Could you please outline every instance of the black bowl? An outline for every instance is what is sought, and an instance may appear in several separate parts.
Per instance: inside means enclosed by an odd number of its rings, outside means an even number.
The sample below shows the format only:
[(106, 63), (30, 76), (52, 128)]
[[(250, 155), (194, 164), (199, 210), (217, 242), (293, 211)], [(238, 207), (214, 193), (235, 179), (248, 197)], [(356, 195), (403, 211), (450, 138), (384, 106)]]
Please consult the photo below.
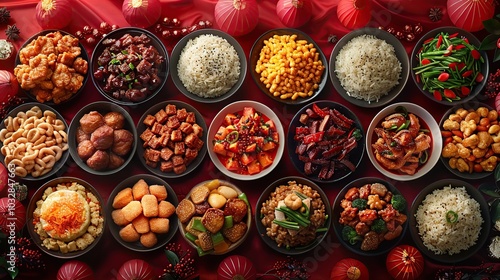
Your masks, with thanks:
[[(26, 223), (28, 231), (32, 239), (41, 251), (51, 256), (62, 259), (69, 259), (79, 257), (87, 253), (97, 246), (106, 229), (107, 219), (104, 213), (104, 200), (96, 189), (89, 183), (79, 178), (71, 177), (58, 177), (47, 182), (40, 187), (33, 195), (27, 208), (27, 223)], [(75, 182), (85, 187), (87, 192), (91, 193), (100, 201), (100, 211), (99, 216), (103, 218), (103, 222), (102, 231), (89, 246), (82, 250), (65, 253), (58, 251), (49, 250), (48, 248), (42, 245), (42, 240), (39, 234), (35, 232), (35, 226), (33, 222), (33, 213), (37, 207), (37, 201), (41, 200), (47, 188), (53, 188), (60, 184), (71, 183)]]
[(357, 116), (350, 110), (346, 107), (339, 103), (334, 102), (332, 101), (323, 100), (312, 102), (306, 105), (296, 113), (289, 125), (287, 137), (287, 147), (289, 156), (296, 169), (304, 176), (317, 182), (328, 183), (338, 181), (348, 176), (354, 172), (346, 166), (343, 168), (336, 168), (333, 176), (329, 179), (321, 179), (317, 176), (319, 171), (313, 174), (309, 175), (305, 173), (304, 168), (305, 162), (300, 160), (296, 150), (298, 142), (294, 138), (297, 127), (304, 126), (299, 120), (302, 114), (305, 114), (308, 109), (312, 109), (313, 104), (317, 105), (319, 108), (323, 108), (327, 107), (331, 109), (335, 109), (348, 118), (354, 120), (353, 128), (359, 129), (363, 137), (363, 138), (357, 141), (357, 146), (350, 152), (346, 158), (350, 161), (355, 168), (357, 168), (361, 162), (365, 149), (365, 142), (364, 140), (365, 134), (361, 123)]
[(421, 38), (415, 45), (410, 58), (411, 69), (411, 75), (415, 83), (419, 89), (425, 96), (438, 103), (443, 105), (452, 106), (459, 104), (467, 103), (476, 98), (485, 86), (488, 79), (487, 79), (489, 72), (489, 60), (486, 51), (479, 51), (484, 60), (484, 62), (481, 67), (481, 72), (485, 78), (482, 81), (474, 85), (467, 96), (458, 100), (454, 100), (451, 102), (444, 99), (440, 101), (433, 97), (433, 93), (423, 89), (423, 85), (417, 78), (413, 69), (419, 65), (418, 54), (424, 42), (429, 38), (433, 38), (438, 34), (443, 32), (444, 33), (452, 34), (457, 33), (459, 37), (463, 37), (468, 39), (470, 44), (475, 46), (477, 50), (482, 42), (469, 32), (460, 28), (449, 26), (436, 28), (430, 31), (421, 37)]
[[(409, 224), (411, 236), (419, 250), (427, 257), (437, 262), (452, 264), (458, 263), (466, 260), (478, 252), (489, 238), (491, 222), (488, 204), (479, 190), (467, 182), (455, 179), (444, 179), (432, 183), (426, 187), (417, 195), (412, 204), (409, 217)], [(476, 244), (466, 250), (453, 255), (445, 254), (439, 255), (430, 250), (424, 245), (419, 233), (415, 215), (418, 208), (427, 195), (431, 193), (435, 190), (444, 188), (446, 186), (450, 186), (453, 188), (460, 187), (464, 187), (469, 195), (480, 204), (481, 215), (484, 221)]]
[[(168, 53), (163, 43), (156, 35), (149, 31), (141, 28), (133, 27), (125, 27), (123, 28), (119, 28), (108, 33), (99, 41), (94, 49), (89, 67), (89, 71), (93, 71), (89, 75), (91, 76), (93, 84), (102, 95), (109, 100), (120, 105), (133, 106), (144, 103), (150, 100), (160, 92), (165, 84), (169, 73), (168, 64), (169, 66), (169, 58)], [(106, 40), (111, 39), (118, 39), (127, 34), (134, 36), (146, 35), (150, 40), (149, 45), (155, 48), (161, 56), (163, 56), (164, 60), (159, 67), (158, 75), (161, 80), (160, 85), (149, 94), (145, 99), (136, 102), (129, 100), (119, 100), (103, 90), (105, 82), (97, 79), (94, 76), (95, 71), (99, 68), (98, 58), (107, 47), (102, 43)]]
[[(74, 36), (66, 31), (60, 30), (51, 29), (49, 30), (44, 30), (37, 33), (32, 36), (28, 39), (26, 41), (19, 49), (16, 56), (15, 63), (16, 66), (22, 64), (19, 56), (22, 49), (24, 48), (40, 36), (44, 36), (50, 33), (56, 32), (60, 32), (63, 36), (67, 35)], [(52, 100), (43, 102), (45, 104), (53, 106), (56, 105), (63, 104), (67, 102), (72, 100), (81, 93), (84, 89), (88, 79), (90, 68), (89, 67), (86, 74), (84, 75), (84, 79), (80, 88), (67, 99), (61, 102), (56, 103)], [(85, 48), (80, 41), (78, 45), (81, 50), (81, 54), (77, 57), (80, 57), (89, 63), (89, 57), (87, 53)], [(31, 100), (38, 102), (42, 102), (37, 99), (36, 95), (31, 92), (31, 90), (26, 90), (20, 87), (20, 90), (24, 92)]]
[(142, 179), (149, 185), (157, 184), (165, 186), (168, 195), (166, 200), (172, 203), (176, 208), (178, 204), (178, 199), (176, 194), (170, 185), (160, 178), (150, 174), (138, 174), (127, 178), (119, 183), (112, 191), (107, 201), (106, 216), (109, 221), (109, 228), (111, 233), (118, 243), (127, 248), (133, 251), (142, 252), (149, 252), (164, 247), (175, 235), (178, 229), (178, 219), (175, 214), (169, 217), (169, 231), (164, 234), (157, 234), (157, 242), (153, 247), (149, 248), (142, 245), (140, 241), (132, 242), (126, 242), (120, 237), (119, 232), (121, 228), (113, 220), (111, 215), (113, 210), (113, 201), (118, 192), (128, 187), (132, 187), (138, 180)]
[[(494, 171), (488, 172), (461, 172), (456, 169), (452, 168), (449, 163), (449, 158), (442, 157), (441, 155), (440, 159), (444, 166), (452, 173), (456, 176), (465, 179), (469, 180), (473, 180), (482, 179), (492, 174)], [(440, 129), (443, 130), (443, 125), (446, 119), (458, 109), (463, 108), (467, 110), (471, 109), (475, 110), (480, 107), (485, 107), (489, 109), (489, 110), (493, 110), (492, 106), (473, 100), (466, 103), (456, 105), (447, 110), (444, 114), (439, 124)], [(443, 139), (443, 150), (446, 145)]]
[[(303, 254), (312, 250), (321, 243), (328, 234), (331, 226), (332, 218), (332, 209), (327, 196), (323, 190), (316, 184), (308, 179), (295, 176), (289, 176), (277, 180), (271, 183), (262, 193), (257, 201), (255, 213), (255, 222), (258, 232), (262, 239), (269, 247), (278, 252), (287, 255), (298, 255)], [(260, 213), (263, 204), (269, 197), (271, 193), (275, 191), (278, 186), (288, 184), (289, 181), (294, 181), (298, 184), (307, 185), (319, 193), (324, 204), (325, 208), (326, 220), (324, 225), (325, 231), (318, 233), (316, 239), (311, 242), (311, 243), (304, 246), (287, 248), (288, 247), (278, 246), (275, 240), (271, 239), (266, 233), (266, 228), (261, 221), (262, 217)]]
[[(192, 32), (180, 39), (173, 49), (171, 53), (170, 71), (172, 80), (179, 91), (187, 97), (195, 101), (202, 103), (215, 103), (227, 99), (236, 93), (242, 85), (245, 79), (247, 70), (247, 60), (243, 49), (236, 39), (222, 31), (214, 29), (203, 29)], [(206, 35), (211, 34), (220, 37), (224, 39), (233, 46), (238, 55), (240, 63), (240, 73), (239, 78), (229, 91), (219, 96), (211, 98), (207, 98), (194, 94), (188, 90), (186, 88), (178, 76), (178, 70), (177, 68), (180, 56), (183, 50), (189, 41), (194, 39), (202, 35)]]
[[(362, 28), (350, 32), (341, 38), (336, 44), (331, 54), (329, 62), (329, 74), (333, 85), (337, 92), (346, 100), (353, 104), (361, 107), (372, 108), (383, 106), (391, 102), (401, 93), (407, 82), (410, 69), (408, 55), (405, 48), (399, 40), (393, 35), (383, 30), (376, 28)], [(342, 86), (335, 72), (335, 61), (341, 49), (352, 39), (362, 35), (372, 35), (379, 39), (383, 40), (394, 47), (396, 56), (401, 64), (402, 69), (398, 85), (394, 87), (385, 95), (380, 97), (378, 101), (367, 102), (367, 101), (350, 96)]]
[[(76, 113), (70, 125), (68, 135), (69, 151), (74, 162), (82, 169), (89, 173), (97, 175), (110, 175), (118, 172), (130, 163), (134, 156), (138, 140), (138, 137), (134, 122), (128, 111), (121, 106), (108, 101), (96, 101), (85, 106)], [(96, 111), (100, 113), (104, 116), (106, 113), (113, 112), (117, 112), (124, 116), (125, 120), (124, 124), (124, 128), (133, 134), (134, 142), (131, 149), (124, 159), (125, 161), (120, 167), (113, 169), (96, 170), (88, 166), (87, 164), (78, 154), (77, 148), (78, 144), (76, 140), (78, 127), (80, 126), (80, 120), (83, 116), (92, 111)]]
[[(6, 129), (6, 120), (11, 117), (14, 118), (20, 113), (25, 113), (35, 106), (37, 106), (43, 111), (50, 111), (56, 114), (58, 120), (62, 121), (65, 127), (63, 132), (68, 133), (68, 126), (66, 121), (62, 115), (57, 111), (51, 107), (47, 104), (31, 102), (29, 103), (25, 103), (18, 106), (11, 110), (5, 119), (0, 124), (0, 130)], [(18, 176), (18, 178), (28, 181), (41, 181), (45, 180), (50, 177), (59, 172), (61, 168), (65, 165), (70, 154), (67, 148), (66, 150), (63, 151), (62, 155), (58, 161), (56, 161), (54, 165), (49, 172), (41, 176), (33, 176), (29, 173), (23, 177)], [(6, 156), (2, 153), (0, 153), (0, 160), (5, 163), (5, 158)], [(9, 164), (5, 164), (6, 166)]]
[(197, 124), (203, 128), (203, 135), (202, 140), (205, 143), (199, 151), (197, 156), (187, 167), (185, 171), (179, 174), (172, 171), (170, 172), (163, 172), (159, 166), (153, 167), (147, 164), (144, 156), (145, 148), (143, 144), (145, 142), (141, 139), (138, 140), (136, 151), (137, 155), (141, 162), (148, 171), (160, 177), (167, 178), (176, 178), (187, 175), (199, 166), (203, 160), (207, 152), (207, 135), (208, 133), (207, 126), (202, 115), (192, 106), (180, 101), (171, 100), (167, 101), (164, 101), (154, 105), (147, 110), (138, 121), (136, 130), (139, 136), (145, 131), (147, 127), (143, 122), (148, 115), (153, 115), (162, 109), (164, 109), (169, 104), (175, 105), (179, 109), (185, 108), (189, 112), (193, 112), (195, 115)]
[[(340, 205), (342, 200), (349, 189), (353, 187), (360, 187), (366, 184), (379, 183), (385, 185), (388, 190), (394, 194), (401, 194), (401, 192), (389, 182), (377, 177), (362, 177), (364, 178), (359, 178), (349, 183), (340, 191), (335, 200), (333, 206), (333, 228), (339, 242), (350, 251), (362, 256), (378, 256), (387, 253), (401, 242), (406, 232), (408, 225), (408, 220), (403, 225), (403, 229), (400, 235), (395, 239), (382, 241), (377, 249), (372, 251), (365, 251), (361, 250), (361, 242), (357, 242), (354, 246), (342, 239), (342, 230), (344, 226), (339, 223), (340, 214), (344, 210)], [(409, 204), (407, 201), (407, 207), (402, 213), (408, 216), (408, 211), (407, 209)]]
[[(303, 104), (304, 103), (309, 102), (319, 95), (324, 88), (328, 79), (328, 62), (324, 54), (319, 46), (310, 36), (300, 30), (289, 28), (282, 28), (280, 29), (273, 29), (265, 32), (256, 40), (251, 49), (249, 56), (249, 64), (251, 76), (260, 90), (265, 94), (274, 100), (280, 102), (291, 105)], [(285, 99), (282, 99), (270, 93), (268, 88), (266, 88), (265, 84), (260, 81), (260, 75), (255, 72), (255, 69), (260, 56), (260, 53), (264, 45), (264, 42), (275, 35), (293, 35), (297, 35), (297, 40), (305, 40), (308, 42), (313, 44), (319, 54), (319, 58), (324, 66), (324, 70), (321, 77), (321, 81), (318, 88), (314, 90), (313, 95), (303, 98), (300, 97), (295, 100), (289, 98)]]

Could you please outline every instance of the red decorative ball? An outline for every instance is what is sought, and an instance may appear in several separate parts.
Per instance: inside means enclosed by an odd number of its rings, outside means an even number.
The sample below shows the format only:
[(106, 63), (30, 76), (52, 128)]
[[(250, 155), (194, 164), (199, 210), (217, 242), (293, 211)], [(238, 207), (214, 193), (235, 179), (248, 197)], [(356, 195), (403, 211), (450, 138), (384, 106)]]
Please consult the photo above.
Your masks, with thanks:
[(217, 272), (218, 277), (216, 278), (219, 280), (231, 280), (236, 279), (247, 280), (251, 280), (256, 279), (257, 274), (254, 266), (251, 260), (243, 256), (239, 255), (231, 255), (233, 256), (226, 257), (219, 265)]
[(150, 280), (154, 278), (151, 267), (146, 261), (139, 259), (133, 259), (124, 263), (120, 268), (117, 275), (117, 280)]
[(19, 200), (7, 197), (2, 197), (0, 200), (0, 228), (4, 233), (8, 234), (12, 231), (18, 232), (22, 229), (26, 221), (26, 211), (25, 207)]

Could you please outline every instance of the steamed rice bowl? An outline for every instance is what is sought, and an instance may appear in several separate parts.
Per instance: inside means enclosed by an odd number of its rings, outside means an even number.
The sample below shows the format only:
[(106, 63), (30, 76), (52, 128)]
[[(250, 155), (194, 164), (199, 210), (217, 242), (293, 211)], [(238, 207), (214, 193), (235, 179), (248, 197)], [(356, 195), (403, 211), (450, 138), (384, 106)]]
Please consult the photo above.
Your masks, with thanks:
[(483, 222), (480, 209), (480, 204), (469, 195), (464, 187), (457, 187), (445, 186), (444, 188), (434, 190), (432, 193), (428, 194), (419, 206), (415, 214), (416, 222), (418, 233), (424, 245), (430, 250), (439, 255), (447, 254), (453, 255), (466, 250), (475, 245), (479, 237)]
[(374, 36), (365, 34), (356, 37), (350, 40), (339, 52), (335, 60), (335, 72), (339, 80), (341, 85), (346, 91), (349, 96), (369, 102), (376, 102), (398, 84), (402, 71), (402, 66), (396, 55), (395, 47), (385, 41)]
[(180, 55), (177, 67), (179, 79), (187, 90), (192, 93), (201, 97), (208, 98), (212, 98), (220, 96), (226, 93), (237, 83), (241, 71), (241, 67), (239, 58), (235, 48), (225, 39), (216, 35), (210, 34), (204, 34), (188, 41)]

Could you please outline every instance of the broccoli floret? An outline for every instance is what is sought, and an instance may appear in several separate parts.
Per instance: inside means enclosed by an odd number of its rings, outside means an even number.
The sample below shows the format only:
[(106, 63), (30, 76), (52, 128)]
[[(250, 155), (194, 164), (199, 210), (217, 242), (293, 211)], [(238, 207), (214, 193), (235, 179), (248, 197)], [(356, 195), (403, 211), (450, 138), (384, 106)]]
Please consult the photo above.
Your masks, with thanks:
[(387, 228), (386, 225), (385, 221), (384, 221), (381, 219), (377, 219), (375, 220), (374, 220), (371, 226), (371, 230), (376, 231), (374, 232), (380, 233), (385, 232)]
[(354, 228), (350, 226), (344, 226), (344, 227), (342, 230), (342, 238), (343, 240), (348, 242), (352, 245), (356, 244), (357, 242), (362, 240), (363, 238), (357, 234)]
[(391, 199), (391, 203), (394, 209), (398, 210), (400, 212), (404, 211), (406, 208), (406, 204), (407, 204), (406, 200), (403, 196), (399, 194), (394, 194)]
[(366, 209), (367, 205), (367, 200), (365, 199), (358, 198), (352, 201), (352, 207), (357, 209), (362, 210)]

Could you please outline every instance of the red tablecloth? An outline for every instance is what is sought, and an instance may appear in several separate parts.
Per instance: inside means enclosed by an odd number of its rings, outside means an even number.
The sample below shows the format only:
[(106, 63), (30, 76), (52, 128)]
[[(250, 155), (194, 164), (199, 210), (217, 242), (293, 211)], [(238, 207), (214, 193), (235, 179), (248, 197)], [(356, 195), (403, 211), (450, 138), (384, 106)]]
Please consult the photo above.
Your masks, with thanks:
[[(439, 26), (452, 25), (446, 14), (446, 0), (378, 0), (374, 2), (373, 16), (369, 25), (376, 27), (381, 26), (402, 29), (405, 24), (421, 23), (425, 32)], [(246, 79), (240, 91), (229, 99), (217, 104), (201, 104), (187, 98), (178, 91), (169, 77), (163, 92), (150, 101), (136, 108), (126, 108), (136, 121), (150, 105), (165, 100), (180, 100), (195, 106), (201, 113), (208, 125), (218, 111), (226, 105), (236, 100), (251, 99), (264, 103), (277, 113), (285, 129), (300, 106), (291, 106), (276, 102), (259, 91), (248, 73)], [(146, 253), (133, 252), (120, 246), (107, 230), (98, 247), (79, 259), (90, 264), (95, 272), (96, 279), (113, 279), (121, 264), (132, 258), (140, 258), (149, 262), (153, 267), (155, 274), (159, 275), (168, 262), (162, 250)], [(253, 181), (236, 181), (228, 178), (216, 169), (207, 155), (199, 167), (187, 176), (176, 179), (166, 179), (181, 200), (192, 186), (201, 181), (216, 178), (234, 181), (246, 192), (253, 208), (262, 190), (271, 182), (283, 176), (300, 175), (294, 168), (286, 153), (276, 169), (266, 177)], [(295, 257), (307, 264), (311, 279), (328, 279), (332, 266), (339, 260), (346, 257), (353, 257), (365, 262), (373, 279), (389, 279), (385, 266), (385, 255), (377, 257), (363, 257), (352, 253), (340, 245), (334, 234), (331, 230), (324, 242), (311, 252)], [(103, 21), (123, 27), (128, 26), (121, 12), (122, 0), (73, 0), (74, 16), (70, 25), (64, 30), (74, 33), (85, 25), (97, 26)], [(319, 45), (328, 59), (334, 45), (328, 39), (329, 35), (335, 35), (339, 38), (350, 31), (342, 26), (336, 16), (337, 0), (315, 0), (313, 6), (314, 14), (310, 22), (300, 29), (310, 35)], [(162, 0), (163, 16), (179, 18), (186, 26), (202, 20), (214, 20), (213, 13), (216, 0)], [(15, 23), (21, 31), (21, 38), (15, 43), (18, 49), (27, 38), (41, 30), (34, 16), (37, 0), (3, 0), (0, 7), (5, 6), (12, 12), (10, 24)], [(116, 175), (104, 177), (88, 174), (70, 161), (61, 176), (75, 176), (86, 180), (97, 188), (105, 200), (120, 180), (132, 174), (147, 172), (137, 159)], [(229, 254), (240, 254), (251, 258), (259, 273), (265, 273), (277, 260), (283, 260), (285, 256), (275, 252), (264, 244), (253, 225), (249, 236), (242, 246)], [(275, 1), (259, 0), (259, 25), (250, 34), (237, 38), (248, 56), (253, 42), (266, 30), (283, 26), (275, 16)], [(436, 179), (455, 177), (439, 162), (431, 172), (422, 178), (407, 182), (400, 182), (389, 179), (404, 195), (410, 203), (422, 188)], [(423, 96), (410, 78), (403, 92), (394, 102), (414, 102), (426, 108), (439, 121), (448, 107), (440, 105)], [(105, 100), (89, 80), (83, 93), (69, 103), (56, 107), (69, 123), (77, 111), (84, 105), (94, 101)], [(372, 166), (366, 154), (362, 160), (362, 167), (345, 179), (332, 184), (320, 184), (332, 202), (345, 184), (359, 177), (371, 176), (384, 177)], [(347, 106), (359, 117), (365, 130), (373, 116), (378, 112), (378, 108), (368, 109), (354, 106), (338, 95), (329, 81), (317, 100), (326, 99), (335, 101)], [(224, 256), (197, 257), (193, 250), (197, 275), (202, 279), (216, 279), (216, 269)], [(23, 270), (17, 279), (54, 279), (58, 269), (65, 261), (44, 255), (48, 270), (29, 272)], [(465, 262), (456, 265), (478, 266), (485, 262), (495, 261), (487, 256), (486, 246), (479, 253)], [(440, 269), (450, 267), (425, 259), (426, 270), (421, 279), (429, 279)], [(443, 20), (436, 22), (429, 21), (428, 12), (431, 7), (440, 7), (444, 13)], [(177, 40), (163, 40), (170, 53)], [(30, 195), (44, 182), (29, 183)], [(0, 62), (0, 68), (13, 70), (13, 63)], [(413, 42), (403, 42), (409, 54), (414, 43), (422, 34)], [(189, 247), (178, 233), (173, 240)], [(413, 244), (408, 230), (403, 243)], [(5, 38), (5, 25), (0, 25), (0, 38)], [(494, 71), (499, 65), (491, 64), (490, 70)], [(90, 56), (93, 50), (90, 46), (86, 48)], [(482, 181), (494, 179), (490, 176)], [(481, 182), (473, 181), (476, 186)], [(493, 105), (491, 99), (486, 102)], [(485, 36), (479, 32), (478, 37)]]

